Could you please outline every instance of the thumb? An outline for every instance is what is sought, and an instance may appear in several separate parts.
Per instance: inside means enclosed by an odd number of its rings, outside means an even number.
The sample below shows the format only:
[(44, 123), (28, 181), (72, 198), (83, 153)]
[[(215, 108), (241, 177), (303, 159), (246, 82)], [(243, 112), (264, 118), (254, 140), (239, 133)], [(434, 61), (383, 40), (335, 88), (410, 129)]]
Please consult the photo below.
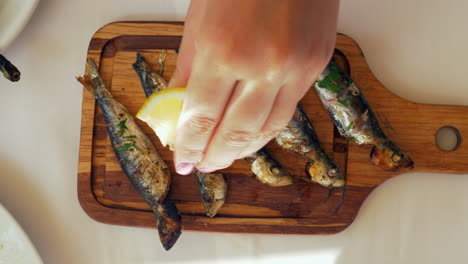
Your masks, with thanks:
[(181, 87), (186, 87), (189, 78), (192, 70), (192, 65), (195, 54), (195, 33), (198, 32), (199, 26), (201, 23), (201, 19), (205, 9), (206, 1), (192, 1), (187, 14), (182, 41), (179, 50), (175, 71), (168, 85), (168, 88)]
[(184, 35), (177, 59), (176, 66), (175, 70), (168, 85), (168, 88), (181, 87), (186, 87), (189, 78), (192, 70), (192, 66), (195, 49), (193, 43), (193, 37), (187, 36), (184, 32)]

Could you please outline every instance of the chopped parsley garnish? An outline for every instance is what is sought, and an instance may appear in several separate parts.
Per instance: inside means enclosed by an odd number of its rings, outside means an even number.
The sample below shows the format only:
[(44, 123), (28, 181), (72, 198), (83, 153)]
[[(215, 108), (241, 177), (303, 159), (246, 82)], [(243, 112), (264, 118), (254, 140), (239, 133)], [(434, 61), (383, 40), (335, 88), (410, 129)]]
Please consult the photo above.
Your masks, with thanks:
[(338, 93), (342, 91), (343, 89), (340, 87), (332, 84), (330, 85), (325, 86), (319, 85), (320, 87), (328, 90), (337, 94)]
[(346, 107), (350, 107), (349, 106), (346, 101), (343, 101), (338, 99), (337, 101), (342, 105)]
[(344, 100), (342, 100), (338, 99), (337, 101), (342, 105), (346, 107), (349, 107), (349, 101), (351, 100), (351, 96), (348, 94)]
[(122, 91), (125, 91), (127, 89), (125, 88), (121, 88)]
[(128, 109), (125, 109), (124, 111), (127, 115), (131, 116), (131, 114)]
[(120, 128), (118, 136), (121, 137), (123, 136), (125, 132), (128, 128), (126, 125), (126, 123), (127, 119), (122, 120), (119, 124), (118, 123), (119, 130)]
[(348, 131), (352, 128), (355, 122), (354, 120), (350, 122), (346, 129)]
[(317, 84), (320, 88), (323, 88), (335, 93), (339, 93), (344, 89), (337, 85), (337, 82), (340, 78), (340, 74), (339, 69), (336, 65), (332, 65), (329, 69), (330, 71), (328, 75), (322, 80), (318, 81), (313, 84)]
[(129, 135), (131, 136), (124, 136), (121, 138), (128, 139), (133, 139), (138, 137), (134, 135)]
[(117, 149), (120, 153), (121, 152), (125, 151), (131, 148), (132, 147), (133, 147), (137, 150), (141, 152), (144, 152), (141, 149), (136, 146), (136, 142), (134, 141), (131, 142), (133, 143), (125, 143), (124, 145), (117, 147)]
[(355, 137), (349, 137), (348, 140), (352, 142), (354, 142), (356, 140)]

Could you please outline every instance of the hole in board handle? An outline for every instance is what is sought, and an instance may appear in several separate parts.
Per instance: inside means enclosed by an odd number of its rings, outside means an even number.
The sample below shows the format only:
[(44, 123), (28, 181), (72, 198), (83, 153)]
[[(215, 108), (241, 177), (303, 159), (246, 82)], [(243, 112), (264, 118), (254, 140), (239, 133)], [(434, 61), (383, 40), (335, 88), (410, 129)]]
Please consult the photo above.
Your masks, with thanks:
[(458, 129), (454, 127), (450, 126), (444, 126), (439, 129), (436, 134), (436, 142), (437, 146), (443, 150), (448, 151), (453, 151), (458, 148), (461, 142), (461, 135)]

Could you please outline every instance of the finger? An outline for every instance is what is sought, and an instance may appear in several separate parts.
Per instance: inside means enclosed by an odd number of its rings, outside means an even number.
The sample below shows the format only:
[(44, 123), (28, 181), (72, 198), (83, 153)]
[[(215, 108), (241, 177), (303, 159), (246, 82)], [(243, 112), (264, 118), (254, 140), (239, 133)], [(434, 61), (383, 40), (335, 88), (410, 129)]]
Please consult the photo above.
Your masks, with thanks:
[(206, 74), (205, 67), (201, 66), (195, 66), (188, 83), (187, 90), (186, 99), (180, 116), (176, 133), (175, 154), (175, 164), (177, 172), (184, 175), (189, 174), (197, 163), (202, 159), (202, 155), (215, 129), (219, 122), (231, 95), (235, 82), (235, 78), (227, 78), (223, 76), (214, 74)]
[(257, 137), (258, 133), (262, 128), (269, 115), (279, 88), (274, 86), (271, 82), (263, 81), (240, 81), (236, 87), (221, 121), (212, 137), (201, 163), (196, 166), (203, 170), (215, 170), (228, 167), (250, 143)]
[(279, 134), (279, 133), (288, 123), (291, 119), (293, 115), (301, 95), (296, 92), (295, 93), (296, 87), (288, 85), (284, 85), (280, 90), (277, 95), (274, 102), (272, 109), (268, 118), (259, 133), (259, 137), (254, 141), (251, 142), (237, 158), (243, 158), (248, 156), (252, 154), (260, 149), (264, 146), (272, 139)]
[(199, 30), (202, 18), (203, 17), (206, 4), (207, 0), (199, 0), (195, 1), (191, 1), (191, 2), (186, 18), (186, 22), (184, 26), (184, 31), (177, 59), (176, 68), (174, 72), (168, 85), (169, 88), (178, 87), (185, 87), (188, 81), (190, 74), (192, 70), (192, 63), (196, 52), (195, 45), (195, 35)]

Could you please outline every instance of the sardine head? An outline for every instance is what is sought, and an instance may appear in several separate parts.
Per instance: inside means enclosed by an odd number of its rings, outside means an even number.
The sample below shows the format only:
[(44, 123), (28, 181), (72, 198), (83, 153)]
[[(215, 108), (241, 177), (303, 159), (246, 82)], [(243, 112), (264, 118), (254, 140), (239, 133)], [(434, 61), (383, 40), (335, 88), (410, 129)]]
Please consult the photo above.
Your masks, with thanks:
[(391, 141), (386, 141), (375, 146), (372, 150), (370, 154), (370, 159), (373, 164), (377, 166), (386, 171), (395, 171), (401, 168), (413, 168), (414, 164), (413, 160), (400, 149)]
[(285, 170), (285, 169), (280, 166), (273, 166), (268, 169), (266, 167), (265, 170), (261, 173), (266, 176), (265, 178), (271, 179), (271, 182), (269, 182), (270, 185), (275, 186), (285, 186), (290, 185), (293, 183), (293, 179)]
[(333, 164), (323, 161), (316, 161), (307, 163), (306, 170), (307, 174), (311, 177), (311, 180), (322, 185), (326, 187), (333, 188), (343, 187), (345, 184), (345, 177), (337, 167)]
[(257, 178), (260, 181), (274, 187), (285, 186), (293, 184), (293, 179), (291, 175), (280, 165), (276, 162), (270, 159), (268, 159), (263, 156), (257, 156), (254, 160), (251, 165), (251, 170)]
[(203, 173), (195, 169), (194, 173), (196, 176), (199, 184), (202, 198), (202, 203), (205, 210), (207, 216), (214, 217), (217, 213), (224, 203), (227, 192), (227, 185), (223, 174), (217, 173)]
[(222, 199), (217, 198), (215, 192), (208, 190), (203, 190), (202, 195), (203, 205), (205, 209), (206, 215), (210, 217), (214, 217), (217, 213), (224, 203), (224, 197), (220, 198)]

